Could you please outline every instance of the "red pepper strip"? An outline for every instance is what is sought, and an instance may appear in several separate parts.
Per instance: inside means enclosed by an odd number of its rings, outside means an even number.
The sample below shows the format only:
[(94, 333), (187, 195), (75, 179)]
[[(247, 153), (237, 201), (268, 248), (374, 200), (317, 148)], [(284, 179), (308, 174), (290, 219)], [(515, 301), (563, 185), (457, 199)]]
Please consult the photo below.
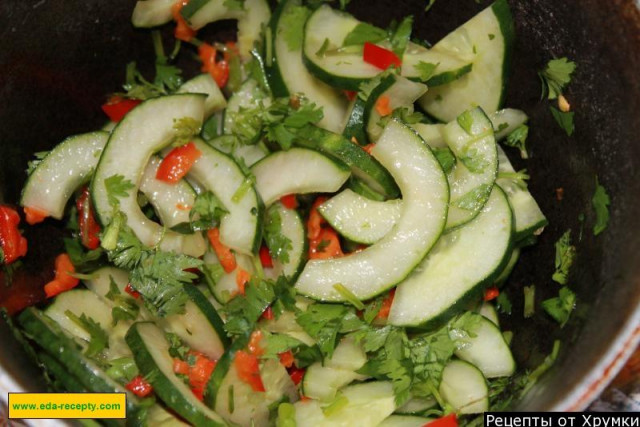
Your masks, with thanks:
[(26, 222), (30, 225), (34, 225), (38, 223), (42, 222), (50, 215), (45, 211), (31, 207), (24, 207), (23, 210), (24, 210)]
[(294, 366), (294, 362), (295, 362), (294, 356), (291, 350), (287, 351), (279, 354), (279, 358), (281, 365), (285, 367), (286, 368), (290, 368)]
[(288, 209), (295, 209), (298, 207), (298, 203), (295, 194), (291, 194), (289, 195), (283, 196), (280, 198), (280, 202)]
[(216, 82), (219, 87), (222, 88), (227, 84), (229, 76), (229, 63), (225, 60), (216, 61), (217, 51), (214, 47), (206, 43), (202, 43), (198, 49), (199, 56), (202, 62), (201, 70), (204, 72), (208, 72)]
[(108, 101), (101, 107), (104, 113), (108, 116), (110, 120), (114, 122), (118, 122), (131, 110), (143, 101), (139, 100), (126, 98), (116, 95), (110, 97)]
[(269, 250), (266, 246), (261, 246), (259, 253), (260, 260), (263, 267), (268, 268), (272, 268), (273, 266), (273, 261), (270, 255)]
[(153, 392), (153, 388), (142, 376), (138, 375), (129, 382), (125, 387), (129, 390), (136, 395), (140, 397), (145, 397)]
[(500, 293), (499, 289), (498, 288), (494, 286), (486, 289), (484, 295), (484, 301), (490, 301), (498, 297)]
[(190, 27), (180, 12), (183, 7), (188, 4), (188, 0), (179, 0), (172, 6), (171, 10), (173, 18), (176, 23), (176, 27), (174, 31), (174, 36), (179, 40), (190, 42), (196, 34), (196, 31)]
[(383, 95), (378, 98), (375, 105), (375, 108), (379, 115), (383, 117), (388, 115), (392, 113), (392, 110), (390, 106), (390, 100), (389, 96), (385, 95)]
[(236, 284), (238, 288), (238, 292), (242, 295), (245, 295), (245, 288), (250, 279), (250, 273), (245, 270), (239, 267), (236, 271)]
[(265, 388), (260, 376), (258, 358), (254, 355), (239, 349), (235, 354), (234, 365), (239, 378), (244, 382), (251, 386), (254, 391), (261, 392), (265, 392)]
[(75, 269), (68, 254), (64, 253), (57, 256), (55, 262), (55, 277), (53, 281), (47, 283), (44, 287), (45, 293), (48, 298), (73, 288), (79, 284), (79, 280), (71, 275), (75, 273)]
[(363, 53), (363, 60), (368, 63), (380, 69), (384, 70), (393, 65), (399, 69), (401, 66), (401, 59), (392, 51), (381, 47), (369, 42), (365, 42)]
[(263, 356), (264, 352), (264, 347), (262, 349), (261, 342), (263, 338), (263, 334), (261, 330), (256, 330), (252, 332), (248, 345), (248, 349), (251, 354), (257, 357)]
[(198, 150), (193, 142), (191, 142), (182, 146), (174, 148), (162, 161), (156, 173), (156, 179), (173, 184), (181, 180), (189, 171), (195, 162), (203, 154)]
[(326, 259), (344, 256), (337, 233), (333, 228), (322, 228), (317, 239), (313, 239), (309, 241), (309, 259)]
[(295, 385), (298, 385), (303, 380), (306, 370), (306, 369), (293, 366), (292, 368), (288, 369), (289, 375)]
[(194, 366), (190, 367), (189, 377), (189, 381), (192, 391), (199, 400), (203, 400), (204, 392), (206, 385), (216, 366), (217, 362), (209, 359), (205, 356), (201, 354), (197, 354)]
[(188, 375), (190, 370), (190, 367), (188, 363), (180, 359), (176, 358), (174, 358), (173, 363), (173, 369), (174, 373), (184, 375)]
[(386, 319), (388, 318), (393, 301), (395, 294), (395, 288), (393, 288), (385, 298), (382, 303), (381, 307), (376, 316), (377, 319)]
[(124, 289), (125, 292), (130, 295), (134, 298), (136, 299), (140, 298), (141, 294), (132, 287), (130, 283), (128, 283)]
[(27, 254), (27, 240), (23, 237), (18, 229), (18, 226), (20, 222), (20, 216), (15, 210), (7, 206), (0, 206), (0, 244), (4, 257), (0, 260), (6, 265), (12, 263), (18, 258)]
[(433, 421), (427, 423), (422, 426), (424, 427), (457, 427), (458, 425), (457, 418), (455, 413), (451, 413), (451, 414), (441, 417)]
[(345, 90), (342, 91), (342, 92), (349, 101), (353, 101), (356, 97), (357, 95), (357, 91)]
[(366, 152), (371, 155), (371, 152), (374, 147), (375, 147), (375, 143), (371, 143), (361, 147)]
[(270, 306), (266, 308), (260, 317), (266, 320), (272, 320), (274, 319), (274, 315), (273, 310), (271, 306)]
[(80, 235), (83, 245), (89, 249), (97, 249), (100, 245), (99, 232), (100, 234), (101, 229), (94, 216), (89, 193), (89, 188), (85, 187), (76, 202), (76, 205), (78, 213), (78, 220), (80, 231)]
[(230, 273), (235, 270), (237, 265), (235, 257), (233, 253), (230, 248), (223, 244), (220, 240), (219, 230), (218, 228), (208, 229), (207, 234), (209, 241), (215, 252), (223, 268), (226, 273)]
[(320, 214), (317, 209), (321, 204), (325, 202), (328, 198), (323, 196), (316, 199), (312, 206), (307, 223), (307, 235), (310, 240), (317, 240), (320, 234), (323, 225), (327, 222)]

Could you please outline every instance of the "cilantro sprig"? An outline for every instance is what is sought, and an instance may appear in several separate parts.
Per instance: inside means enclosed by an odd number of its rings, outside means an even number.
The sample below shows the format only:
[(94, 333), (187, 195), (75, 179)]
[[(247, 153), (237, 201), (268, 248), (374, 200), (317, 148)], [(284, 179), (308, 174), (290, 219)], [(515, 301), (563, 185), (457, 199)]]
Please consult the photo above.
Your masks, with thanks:
[(555, 59), (549, 61), (543, 70), (538, 73), (542, 83), (542, 92), (541, 97), (544, 98), (545, 96), (549, 99), (555, 99), (562, 94), (562, 92), (566, 86), (570, 83), (572, 76), (576, 68), (576, 63), (565, 57), (561, 58)]
[(610, 198), (606, 190), (599, 182), (596, 175), (596, 188), (592, 200), (592, 205), (596, 214), (596, 222), (593, 227), (593, 234), (596, 236), (603, 232), (607, 228), (610, 216), (609, 213)]

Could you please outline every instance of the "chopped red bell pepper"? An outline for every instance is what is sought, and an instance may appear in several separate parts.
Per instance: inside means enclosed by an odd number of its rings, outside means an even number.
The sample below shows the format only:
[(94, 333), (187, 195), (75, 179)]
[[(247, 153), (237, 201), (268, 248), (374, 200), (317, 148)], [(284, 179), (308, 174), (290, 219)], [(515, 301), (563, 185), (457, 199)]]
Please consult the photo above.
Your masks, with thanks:
[(384, 70), (392, 66), (399, 68), (401, 67), (401, 59), (392, 51), (381, 47), (369, 42), (365, 42), (363, 53), (363, 60), (368, 63), (380, 69)]
[(458, 427), (457, 417), (455, 413), (452, 413), (427, 423), (422, 426), (424, 427)]
[(148, 383), (140, 374), (131, 380), (125, 387), (125, 388), (129, 390), (136, 395), (140, 397), (145, 397), (153, 392), (153, 388), (150, 383)]
[(0, 206), (0, 246), (2, 250), (3, 256), (0, 261), (6, 265), (11, 263), (20, 257), (25, 256), (27, 252), (27, 240), (21, 234), (18, 228), (20, 221), (20, 216), (15, 210), (7, 206)]
[(364, 146), (362, 146), (362, 149), (370, 155), (371, 155), (372, 150), (375, 146), (377, 144), (373, 143), (371, 143)]
[(42, 222), (50, 215), (45, 211), (37, 208), (25, 206), (23, 209), (25, 216), (26, 222), (30, 225), (34, 225)]
[(306, 369), (293, 366), (293, 367), (288, 369), (288, 372), (290, 377), (294, 383), (296, 385), (301, 384), (300, 383), (303, 379), (306, 372)]
[(326, 259), (344, 256), (338, 235), (334, 229), (329, 227), (325, 228), (322, 228), (318, 237), (309, 241), (309, 259)]
[(100, 241), (99, 234), (101, 229), (94, 216), (89, 193), (89, 188), (85, 187), (76, 202), (76, 206), (78, 213), (78, 221), (80, 232), (81, 241), (84, 246), (89, 249), (97, 249), (100, 245)]
[(357, 95), (357, 91), (345, 90), (342, 91), (342, 92), (349, 101), (353, 101), (356, 97)]
[(220, 234), (218, 228), (208, 229), (207, 234), (209, 241), (217, 256), (223, 268), (226, 273), (230, 273), (235, 270), (237, 265), (235, 257), (233, 253), (229, 247), (223, 244), (220, 240)]
[(255, 356), (259, 357), (263, 355), (265, 350), (261, 345), (261, 342), (263, 338), (263, 334), (261, 330), (256, 330), (252, 332), (252, 333), (247, 347), (250, 353)]
[(188, 375), (191, 367), (190, 367), (188, 363), (178, 358), (174, 358), (173, 363), (173, 369), (174, 373), (184, 375)]
[(188, 173), (190, 169), (202, 154), (197, 148), (193, 142), (191, 142), (182, 146), (174, 148), (162, 161), (156, 173), (156, 179), (173, 184), (179, 181)]
[(137, 291), (134, 289), (130, 283), (128, 283), (124, 289), (125, 292), (130, 295), (134, 298), (136, 299), (140, 298), (141, 294)]
[(260, 260), (263, 267), (268, 268), (272, 268), (273, 266), (273, 261), (269, 252), (269, 249), (265, 246), (261, 246), (259, 253)]
[(263, 312), (261, 316), (261, 318), (265, 319), (266, 320), (272, 320), (274, 319), (274, 315), (273, 310), (271, 306), (268, 306)]
[(237, 284), (239, 294), (244, 295), (245, 295), (245, 288), (251, 277), (250, 276), (249, 272), (239, 267), (236, 271), (236, 286)]
[(188, 4), (188, 0), (179, 0), (172, 6), (171, 10), (173, 18), (176, 23), (176, 27), (174, 31), (174, 36), (179, 40), (190, 42), (196, 34), (196, 31), (190, 27), (184, 18), (181, 13), (181, 9)]
[(131, 110), (143, 101), (140, 100), (125, 98), (118, 95), (112, 95), (106, 103), (102, 105), (102, 109), (104, 113), (108, 116), (111, 121), (116, 122), (121, 121), (124, 116)]
[(212, 360), (201, 354), (197, 354), (195, 364), (190, 367), (189, 376), (189, 382), (192, 390), (198, 399), (203, 400), (204, 392), (206, 385), (215, 369), (217, 362)]
[(242, 350), (236, 351), (234, 362), (234, 366), (240, 379), (244, 382), (251, 386), (254, 391), (259, 392), (265, 392), (265, 388), (260, 375), (258, 358), (254, 355)]
[(229, 63), (225, 60), (217, 60), (217, 50), (211, 45), (203, 42), (198, 49), (199, 56), (202, 62), (201, 70), (204, 72), (208, 72), (216, 82), (219, 87), (222, 88), (227, 84), (229, 77)]
[(376, 102), (375, 107), (376, 111), (379, 115), (383, 117), (391, 114), (392, 110), (390, 106), (390, 100), (389, 96), (385, 95), (381, 95)]
[(55, 262), (55, 279), (44, 285), (45, 295), (49, 298), (76, 287), (79, 283), (79, 279), (73, 276), (75, 269), (68, 254), (64, 253), (57, 256)]
[(394, 298), (396, 289), (394, 287), (385, 298), (382, 303), (379, 311), (376, 316), (377, 319), (387, 319), (389, 315), (390, 311)]
[(279, 358), (281, 365), (285, 367), (286, 368), (290, 368), (294, 366), (295, 360), (293, 353), (290, 349), (287, 351), (279, 354)]
[(285, 207), (288, 209), (295, 209), (298, 207), (298, 203), (295, 194), (288, 194), (290, 195), (281, 196), (280, 201), (283, 205)]
[(493, 287), (488, 288), (485, 290), (484, 297), (483, 296), (484, 301), (490, 301), (498, 297), (500, 293), (499, 289), (497, 287), (493, 286)]
[(310, 211), (309, 216), (307, 223), (307, 235), (310, 240), (316, 240), (319, 236), (323, 225), (327, 222), (320, 214), (317, 209), (323, 203), (329, 198), (322, 196), (317, 198), (314, 202)]

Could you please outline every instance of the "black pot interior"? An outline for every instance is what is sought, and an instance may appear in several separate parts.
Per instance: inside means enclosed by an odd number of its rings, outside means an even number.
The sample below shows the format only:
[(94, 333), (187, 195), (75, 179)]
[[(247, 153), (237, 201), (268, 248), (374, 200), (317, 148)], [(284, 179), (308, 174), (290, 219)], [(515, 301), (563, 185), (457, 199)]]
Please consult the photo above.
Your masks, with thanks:
[[(517, 39), (506, 106), (523, 109), (530, 117), (530, 159), (522, 162), (514, 150), (507, 151), (517, 169), (526, 167), (532, 177), (529, 187), (550, 221), (538, 244), (524, 251), (507, 288), (513, 304), (513, 314), (502, 319), (505, 329), (514, 330), (513, 352), (522, 367), (535, 367), (550, 352), (553, 339), (562, 340), (562, 352), (557, 364), (520, 408), (549, 409), (575, 388), (609, 348), (640, 305), (640, 149), (640, 79), (640, 22), (638, 10), (632, 1), (565, 0), (511, 0), (516, 25)], [(17, 203), (27, 163), (34, 152), (48, 149), (69, 135), (94, 130), (106, 121), (99, 107), (108, 93), (120, 90), (126, 63), (135, 59), (143, 70), (149, 70), (153, 60), (149, 33), (134, 30), (129, 23), (133, 2), (89, 0), (81, 2), (46, 1), (30, 2), (12, 0), (0, 2), (0, 76), (0, 200), (5, 203)], [(360, 18), (386, 27), (392, 20), (415, 14), (415, 35), (433, 43), (490, 2), (466, 0), (439, 0), (426, 15), (423, 1), (353, 1), (349, 8)], [(578, 294), (578, 305), (570, 322), (562, 329), (540, 311), (539, 302), (558, 293), (558, 285), (551, 281), (554, 265), (554, 243), (567, 228), (572, 228), (579, 256), (569, 284)], [(566, 56), (578, 63), (577, 72), (566, 94), (575, 112), (576, 132), (568, 138), (552, 119), (548, 101), (540, 99), (540, 83), (536, 74), (550, 58)], [(56, 252), (56, 226), (52, 221), (29, 232), (31, 247), (25, 263), (30, 267), (26, 280), (41, 286), (51, 268), (51, 254)], [(598, 237), (593, 236), (594, 213), (591, 204), (596, 174), (611, 195), (611, 221), (608, 229)], [(23, 379), (31, 377), (18, 351), (2, 329), (0, 364)], [(522, 317), (522, 286), (536, 284), (537, 314), (529, 320)], [(232, 35), (233, 23), (223, 23), (205, 31), (204, 38), (220, 34), (228, 40)], [(9, 287), (0, 291), (0, 301), (14, 292)], [(191, 55), (185, 52), (180, 60), (193, 65)], [(559, 202), (555, 189), (564, 188), (564, 198)]]

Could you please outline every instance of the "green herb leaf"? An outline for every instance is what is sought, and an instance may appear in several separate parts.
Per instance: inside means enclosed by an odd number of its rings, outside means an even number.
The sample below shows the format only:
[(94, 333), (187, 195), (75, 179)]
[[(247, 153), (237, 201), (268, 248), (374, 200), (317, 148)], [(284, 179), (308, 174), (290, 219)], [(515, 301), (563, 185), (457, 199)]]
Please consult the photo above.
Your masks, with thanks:
[(459, 159), (471, 173), (481, 173), (488, 167), (490, 163), (485, 157), (478, 153), (477, 149), (471, 147), (467, 148), (460, 152)]
[(156, 63), (155, 68), (156, 74), (154, 80), (154, 84), (155, 86), (164, 88), (164, 91), (169, 93), (174, 92), (185, 82), (181, 76), (182, 70), (175, 66), (161, 63)]
[(347, 302), (354, 306), (357, 310), (362, 310), (365, 308), (364, 304), (348, 289), (339, 283), (333, 284), (333, 288), (345, 298)]
[(500, 293), (496, 299), (496, 306), (499, 311), (505, 314), (510, 315), (512, 311), (512, 305), (510, 300), (506, 292), (500, 292)]
[(438, 148), (432, 149), (436, 158), (440, 164), (445, 173), (448, 174), (453, 168), (456, 163), (456, 159), (451, 150), (447, 146), (442, 148)]
[(454, 202), (453, 205), (461, 209), (472, 211), (479, 210), (485, 204), (488, 199), (491, 192), (491, 187), (487, 184), (482, 184), (470, 191), (465, 194)]
[(107, 195), (108, 200), (110, 205), (115, 208), (119, 207), (119, 198), (129, 197), (129, 191), (135, 188), (134, 184), (130, 181), (124, 178), (124, 176), (119, 174), (115, 174), (104, 180), (104, 185), (106, 189)]
[(86, 316), (83, 312), (79, 317), (69, 310), (65, 311), (65, 315), (71, 320), (87, 332), (90, 336), (89, 344), (85, 352), (88, 357), (95, 357), (106, 348), (108, 348), (108, 335), (96, 321), (90, 317)]
[(406, 16), (400, 23), (393, 33), (390, 39), (393, 52), (399, 57), (397, 58), (402, 58), (407, 45), (410, 39), (412, 31), (413, 23), (413, 16)]
[(363, 45), (365, 42), (376, 43), (386, 39), (388, 34), (385, 30), (367, 23), (362, 22), (356, 25), (352, 31), (348, 33), (343, 42), (343, 46), (358, 45)]
[(607, 228), (609, 220), (609, 212), (610, 198), (606, 190), (599, 182), (596, 175), (596, 188), (592, 200), (592, 205), (596, 213), (596, 222), (593, 228), (594, 236), (597, 236)]
[(561, 325), (561, 327), (565, 325), (569, 318), (571, 313), (575, 307), (576, 299), (575, 293), (565, 286), (560, 289), (558, 297), (553, 298), (543, 301), (542, 304), (543, 309)]
[(282, 35), (290, 51), (296, 51), (301, 49), (302, 45), (305, 24), (311, 12), (307, 7), (301, 6), (292, 6), (287, 9), (281, 18), (282, 22), (281, 29), (282, 27)]
[(197, 195), (192, 208), (189, 214), (191, 230), (198, 231), (205, 230), (217, 227), (220, 223), (221, 218), (228, 213), (228, 211), (217, 197), (210, 190)]
[(318, 51), (316, 52), (316, 56), (320, 57), (320, 58), (324, 57), (325, 54), (330, 44), (330, 42), (328, 38), (325, 38), (325, 40)]
[(133, 357), (120, 357), (122, 358), (113, 359), (108, 362), (109, 366), (106, 371), (108, 376), (117, 380), (121, 380), (124, 384), (130, 381), (139, 374), (139, 372), (134, 360)]
[(30, 175), (35, 169), (49, 153), (51, 151), (42, 151), (38, 152), (35, 152), (34, 155), (35, 159), (28, 161), (27, 174)]
[(576, 254), (576, 248), (571, 243), (571, 230), (567, 230), (555, 244), (555, 248), (556, 252), (555, 257), (555, 271), (552, 276), (552, 280), (562, 285), (566, 285), (568, 280), (568, 276), (571, 268), (575, 260)]
[(429, 11), (435, 3), (436, 0), (428, 0), (425, 9), (425, 13)]
[(343, 320), (352, 309), (343, 305), (337, 304), (324, 304), (316, 303), (309, 306), (306, 311), (300, 312), (296, 318), (297, 323), (313, 338), (316, 340), (318, 347), (325, 358), (331, 356), (336, 346), (338, 333), (342, 327)]
[(504, 141), (504, 144), (511, 147), (517, 147), (520, 151), (520, 155), (522, 159), (528, 159), (528, 154), (526, 144), (529, 128), (525, 123), (514, 130), (508, 135)]
[(574, 112), (564, 112), (560, 111), (551, 105), (550, 110), (554, 118), (560, 127), (565, 131), (568, 136), (572, 135), (574, 131)]
[(279, 354), (295, 349), (304, 345), (304, 343), (286, 334), (273, 334), (262, 330), (263, 336), (261, 343), (264, 352), (261, 358), (267, 359), (271, 358), (272, 359), (278, 358)]
[(279, 211), (276, 209), (269, 209), (267, 215), (264, 227), (265, 237), (266, 242), (270, 255), (275, 259), (279, 261), (283, 264), (289, 262), (289, 253), (293, 248), (291, 240), (284, 235), (282, 231), (282, 220)]
[(245, 294), (236, 296), (231, 299), (222, 310), (228, 319), (224, 326), (228, 334), (232, 336), (246, 336), (254, 330), (258, 320), (266, 308), (274, 301), (275, 297), (273, 282), (265, 280), (259, 280), (253, 277), (245, 287)]
[(199, 134), (201, 130), (201, 123), (195, 119), (191, 117), (183, 117), (174, 121), (173, 128), (175, 132), (175, 136), (172, 145), (177, 146), (184, 145), (191, 141), (195, 135)]
[(295, 407), (293, 404), (285, 402), (278, 405), (278, 416), (275, 425), (278, 427), (296, 427)]
[(419, 61), (418, 64), (414, 65), (414, 69), (419, 73), (418, 77), (420, 81), (425, 82), (429, 80), (433, 75), (436, 69), (439, 65), (439, 63), (428, 63), (423, 61)]
[(575, 62), (569, 60), (565, 57), (562, 58), (550, 60), (544, 69), (539, 74), (542, 84), (542, 98), (547, 94), (548, 99), (555, 99), (560, 95), (567, 84), (571, 81), (571, 77), (576, 68)]

